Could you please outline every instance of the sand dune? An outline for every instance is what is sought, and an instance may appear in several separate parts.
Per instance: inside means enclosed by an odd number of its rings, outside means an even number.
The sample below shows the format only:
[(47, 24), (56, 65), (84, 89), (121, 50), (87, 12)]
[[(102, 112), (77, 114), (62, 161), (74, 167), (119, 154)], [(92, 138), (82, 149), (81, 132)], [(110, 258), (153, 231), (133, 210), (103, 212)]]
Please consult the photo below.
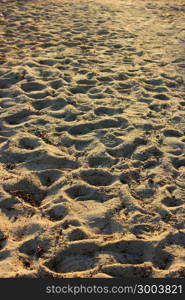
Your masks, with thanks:
[(185, 277), (185, 120), (184, 116), (185, 98), (185, 57), (184, 53), (185, 39), (185, 6), (182, 1), (162, 0), (151, 1), (147, 0), (102, 1), (90, 0), (20, 1), (2, 0), (0, 6), (0, 190), (0, 277), (122, 277)]

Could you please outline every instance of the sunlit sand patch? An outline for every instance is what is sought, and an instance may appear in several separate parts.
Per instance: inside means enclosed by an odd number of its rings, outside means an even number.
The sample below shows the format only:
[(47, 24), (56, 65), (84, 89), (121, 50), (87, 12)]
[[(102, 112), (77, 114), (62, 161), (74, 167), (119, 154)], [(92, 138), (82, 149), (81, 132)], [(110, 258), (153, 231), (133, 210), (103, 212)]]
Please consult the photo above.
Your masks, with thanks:
[(185, 39), (184, 20), (185, 7), (182, 1), (164, 0), (151, 1), (147, 0), (97, 0), (93, 1), (77, 0), (22, 0), (18, 1), (2, 0), (0, 6), (0, 198), (0, 277), (66, 277), (113, 278), (184, 277), (185, 271), (184, 257), (185, 235), (184, 226), (185, 206), (185, 143), (184, 94), (185, 67), (184, 44)]

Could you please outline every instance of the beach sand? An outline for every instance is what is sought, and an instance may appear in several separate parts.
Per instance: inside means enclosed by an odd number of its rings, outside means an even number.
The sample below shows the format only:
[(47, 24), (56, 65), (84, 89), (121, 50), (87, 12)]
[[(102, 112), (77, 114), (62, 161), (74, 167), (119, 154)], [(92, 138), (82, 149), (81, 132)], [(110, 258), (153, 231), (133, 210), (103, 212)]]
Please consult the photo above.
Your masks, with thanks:
[(0, 1), (0, 209), (0, 278), (31, 277), (40, 278), (53, 277), (108, 278), (185, 277), (185, 114), (185, 2), (170, 0), (151, 1), (147, 0), (101, 1), (95, 0), (15, 1)]

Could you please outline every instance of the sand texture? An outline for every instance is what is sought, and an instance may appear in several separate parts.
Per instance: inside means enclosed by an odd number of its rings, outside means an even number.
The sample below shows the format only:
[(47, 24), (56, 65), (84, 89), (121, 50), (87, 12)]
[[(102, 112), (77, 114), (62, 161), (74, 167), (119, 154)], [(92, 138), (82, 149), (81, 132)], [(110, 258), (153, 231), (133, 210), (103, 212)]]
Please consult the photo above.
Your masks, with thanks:
[(108, 277), (140, 277), (185, 277), (185, 105), (185, 1), (165, 0), (127, 0), (121, 1), (79, 0), (31, 1), (1, 0), (0, 5), (0, 271), (0, 277), (34, 277), (38, 278), (55, 277)]

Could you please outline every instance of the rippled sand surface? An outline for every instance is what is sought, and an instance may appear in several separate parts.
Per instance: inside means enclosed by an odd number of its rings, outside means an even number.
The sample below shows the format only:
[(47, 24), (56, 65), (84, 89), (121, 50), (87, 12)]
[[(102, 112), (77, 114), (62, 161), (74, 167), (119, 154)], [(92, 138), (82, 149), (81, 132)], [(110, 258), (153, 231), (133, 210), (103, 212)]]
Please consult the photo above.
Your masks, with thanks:
[(185, 2), (168, 0), (158, 1), (141, 0), (107, 1), (93, 0), (18, 1), (2, 0), (0, 4), (0, 277), (122, 277), (185, 277), (185, 114)]

